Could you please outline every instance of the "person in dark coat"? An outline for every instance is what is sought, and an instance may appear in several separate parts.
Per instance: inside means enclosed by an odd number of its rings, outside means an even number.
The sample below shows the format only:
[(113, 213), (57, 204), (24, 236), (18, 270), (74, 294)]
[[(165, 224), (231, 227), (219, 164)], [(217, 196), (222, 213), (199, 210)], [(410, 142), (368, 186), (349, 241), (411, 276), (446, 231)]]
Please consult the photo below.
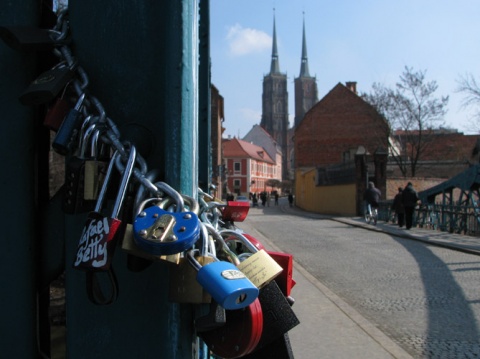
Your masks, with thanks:
[(418, 195), (411, 182), (409, 182), (405, 188), (402, 193), (402, 202), (404, 206), (405, 212), (405, 222), (407, 230), (411, 229), (413, 222), (413, 216), (415, 207), (419, 199)]
[(368, 187), (365, 192), (364, 195), (364, 200), (373, 208), (377, 208), (377, 210), (379, 206), (379, 202), (381, 198), (381, 193), (379, 189), (375, 187), (374, 183), (370, 181), (369, 183), (368, 181)]
[(395, 213), (397, 217), (399, 227), (403, 227), (403, 226), (405, 222), (405, 209), (403, 203), (402, 197), (403, 193), (403, 189), (399, 186), (398, 191), (398, 192), (394, 198), (394, 200), (391, 209), (396, 212)]

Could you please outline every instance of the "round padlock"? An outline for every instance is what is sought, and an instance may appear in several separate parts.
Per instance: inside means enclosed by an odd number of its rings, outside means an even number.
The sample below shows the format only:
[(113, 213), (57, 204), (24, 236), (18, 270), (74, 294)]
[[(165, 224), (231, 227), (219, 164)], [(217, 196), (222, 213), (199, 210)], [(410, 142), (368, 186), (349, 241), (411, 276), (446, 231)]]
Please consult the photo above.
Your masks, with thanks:
[(260, 303), (257, 298), (254, 302), (244, 309), (236, 310), (226, 310), (226, 323), (222, 326), (210, 331), (199, 333), (199, 335), (211, 351), (216, 355), (223, 358), (238, 358), (246, 355), (250, 353), (257, 347), (263, 332), (263, 315)]

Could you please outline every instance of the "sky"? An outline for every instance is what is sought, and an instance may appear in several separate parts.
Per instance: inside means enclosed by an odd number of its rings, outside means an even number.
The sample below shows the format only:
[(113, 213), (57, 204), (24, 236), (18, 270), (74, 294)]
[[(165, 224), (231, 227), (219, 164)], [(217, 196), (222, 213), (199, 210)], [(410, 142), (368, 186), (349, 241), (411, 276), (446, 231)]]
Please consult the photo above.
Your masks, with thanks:
[(436, 81), (438, 87), (435, 97), (449, 96), (448, 112), (445, 118), (445, 125), (466, 134), (479, 133), (472, 124), (472, 111), (461, 107), (465, 95), (457, 92), (459, 78), (470, 74), (480, 81), (480, 0), (318, 0), (210, 0), (211, 71), (212, 81), (224, 98), (225, 130), (224, 136), (244, 137), (255, 124), (260, 124), (262, 108), (262, 79), (270, 70), (272, 47), (273, 19), (275, 15), (280, 71), (287, 74), (290, 125), (293, 125), (294, 109), (294, 78), (299, 76), (301, 55), (303, 19), (305, 23), (308, 59), (310, 75), (316, 77), (319, 101), (337, 84), (355, 80), (358, 93), (371, 93), (372, 83), (379, 83), (393, 89), (407, 66), (416, 71), (426, 71), (426, 81)]

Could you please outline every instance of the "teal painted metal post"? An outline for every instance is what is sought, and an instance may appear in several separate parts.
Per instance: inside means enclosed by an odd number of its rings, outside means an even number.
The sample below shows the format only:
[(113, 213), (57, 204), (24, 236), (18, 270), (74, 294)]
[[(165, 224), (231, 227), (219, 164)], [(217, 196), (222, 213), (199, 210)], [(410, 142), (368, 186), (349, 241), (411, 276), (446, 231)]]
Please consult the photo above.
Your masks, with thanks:
[[(18, 97), (36, 76), (36, 54), (22, 53), (9, 48), (0, 40), (0, 71), (1, 75), (0, 88), (0, 150), (2, 162), (2, 170), (0, 174), (1, 201), (0, 208), (0, 221), (2, 228), (0, 258), (0, 285), (1, 289), (0, 300), (1, 315), (0, 326), (0, 344), (1, 356), (7, 358), (34, 358), (38, 356), (37, 310), (37, 268), (39, 235), (35, 225), (38, 212), (35, 163), (37, 144), (35, 129), (38, 118), (34, 109), (20, 105)], [(17, 0), (3, 3), (0, 9), (0, 25), (26, 25), (37, 26), (40, 15), (39, 2), (32, 0)]]
[[(108, 115), (119, 127), (122, 137), (135, 143), (146, 160), (150, 169), (159, 168), (163, 180), (182, 193), (194, 196), (198, 185), (198, 2), (193, 0), (136, 1), (133, 6), (130, 0), (70, 0), (70, 17), (76, 56), (90, 78), (89, 90), (102, 102)], [(127, 270), (127, 255), (121, 250), (116, 250), (113, 264), (119, 283), (119, 297), (112, 305), (95, 307), (86, 297), (84, 274), (73, 270), (68, 258), (73, 259), (84, 218), (70, 216), (67, 220), (66, 243), (67, 294), (67, 358), (193, 358), (193, 322), (194, 306), (168, 303), (168, 263), (154, 263), (140, 273)]]
[(200, 41), (199, 46), (200, 51), (199, 70), (199, 162), (199, 182), (201, 189), (209, 193), (209, 187), (211, 183), (212, 175), (212, 157), (211, 134), (211, 100), (210, 77), (210, 42), (209, 17), (210, 11), (209, 4), (209, 0), (200, 0), (200, 18), (199, 37)]

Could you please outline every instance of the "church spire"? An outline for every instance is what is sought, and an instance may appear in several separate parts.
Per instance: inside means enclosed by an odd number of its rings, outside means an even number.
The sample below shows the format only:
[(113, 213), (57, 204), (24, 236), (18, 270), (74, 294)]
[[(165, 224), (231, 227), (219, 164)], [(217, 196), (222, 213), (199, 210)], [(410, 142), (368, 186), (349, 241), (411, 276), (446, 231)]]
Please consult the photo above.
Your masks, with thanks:
[(276, 35), (275, 16), (275, 12), (274, 14), (273, 35), (272, 54), (271, 67), (270, 74), (279, 74), (280, 72), (278, 56), (277, 44)]
[(300, 73), (299, 77), (310, 77), (308, 64), (307, 49), (306, 43), (305, 26), (305, 17), (304, 15), (303, 22), (303, 32), (302, 47), (301, 66)]

